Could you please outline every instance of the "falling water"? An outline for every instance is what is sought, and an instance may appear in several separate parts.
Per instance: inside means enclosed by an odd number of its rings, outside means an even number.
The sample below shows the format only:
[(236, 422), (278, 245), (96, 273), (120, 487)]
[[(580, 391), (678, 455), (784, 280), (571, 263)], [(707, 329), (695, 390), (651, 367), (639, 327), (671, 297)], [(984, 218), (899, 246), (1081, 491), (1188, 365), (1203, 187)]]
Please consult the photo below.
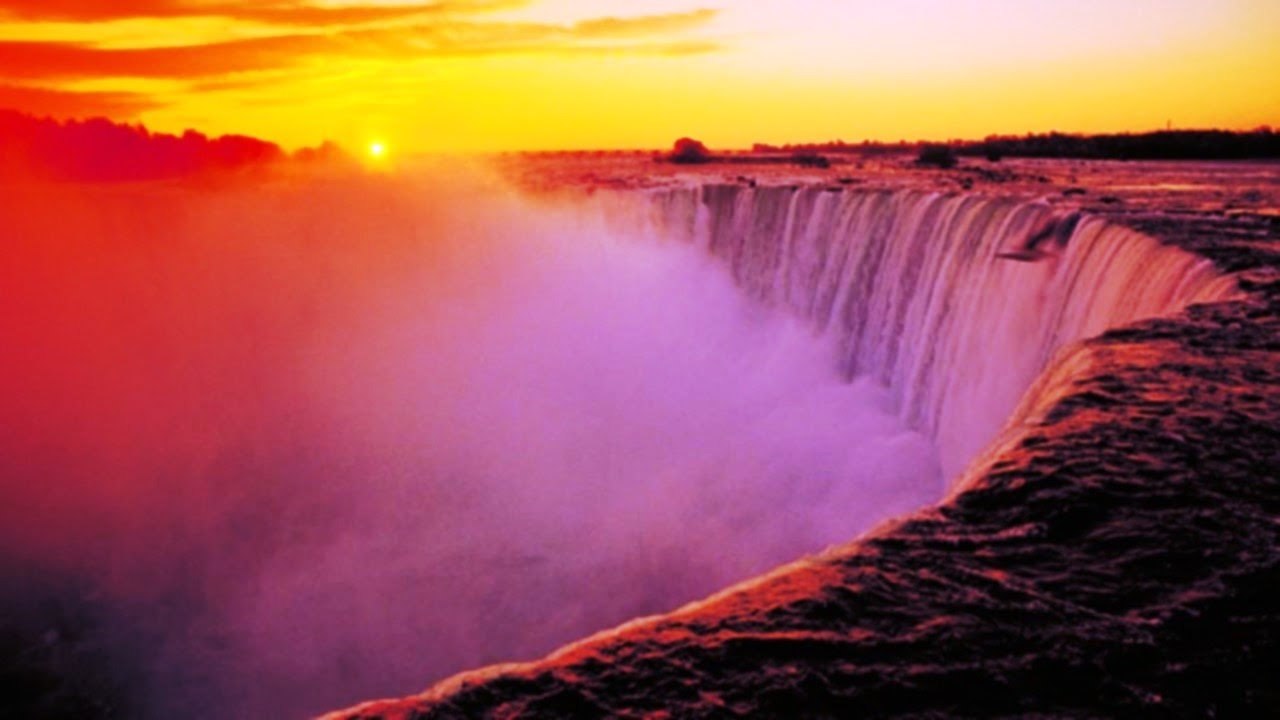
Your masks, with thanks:
[[(840, 349), (839, 370), (848, 378), (868, 376), (887, 387), (900, 417), (935, 440), (945, 476), (952, 477), (998, 432), (1024, 392), (1063, 346), (1116, 326), (1176, 312), (1189, 304), (1223, 299), (1235, 292), (1234, 281), (1218, 273), (1210, 262), (1098, 218), (1065, 219), (1044, 203), (913, 191), (851, 192), (819, 187), (710, 185), (654, 191), (635, 218), (635, 208), (624, 209), (622, 223), (639, 223), (658, 236), (697, 244), (728, 267), (736, 284), (750, 296), (785, 309), (806, 321), (815, 333), (833, 336)], [(1044, 230), (1057, 230), (1064, 247), (1054, 245), (1039, 261), (1025, 262), (997, 257), (1000, 253), (1016, 251)]]

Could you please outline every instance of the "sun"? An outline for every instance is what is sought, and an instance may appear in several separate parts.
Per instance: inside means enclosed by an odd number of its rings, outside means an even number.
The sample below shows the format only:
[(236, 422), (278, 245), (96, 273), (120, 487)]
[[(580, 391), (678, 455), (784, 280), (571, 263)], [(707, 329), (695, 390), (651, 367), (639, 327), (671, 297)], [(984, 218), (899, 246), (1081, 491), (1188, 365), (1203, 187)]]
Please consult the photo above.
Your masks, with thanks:
[(387, 147), (382, 141), (373, 141), (368, 148), (368, 153), (372, 158), (379, 159), (385, 156), (387, 152)]

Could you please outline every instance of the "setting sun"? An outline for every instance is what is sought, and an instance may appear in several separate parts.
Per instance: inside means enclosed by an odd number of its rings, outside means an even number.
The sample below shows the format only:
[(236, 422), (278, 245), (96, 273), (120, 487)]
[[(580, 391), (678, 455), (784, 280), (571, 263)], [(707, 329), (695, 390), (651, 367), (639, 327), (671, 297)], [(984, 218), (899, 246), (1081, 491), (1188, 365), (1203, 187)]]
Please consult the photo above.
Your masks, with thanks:
[(370, 143), (368, 150), (370, 156), (376, 159), (384, 157), (386, 153), (387, 149), (384, 143), (377, 141)]
[(880, 4), (787, 0), (703, 4), (687, 0), (578, 0), (415, 2), (404, 0), (293, 0), (269, 3), (154, 0), (118, 4), (102, 0), (14, 0), (0, 5), (0, 103), (66, 118), (98, 114), (145, 123), (152, 130), (180, 133), (188, 127), (265, 137), (292, 149), (332, 139), (377, 157), (388, 153), (368, 143), (371, 126), (404, 138), (395, 153), (623, 147), (656, 148), (691, 132), (713, 147), (748, 147), (757, 142), (980, 137), (990, 133), (1136, 131), (1168, 127), (1250, 128), (1276, 122), (1280, 6), (1273, 0), (1094, 0), (1082, 3), (917, 0)]

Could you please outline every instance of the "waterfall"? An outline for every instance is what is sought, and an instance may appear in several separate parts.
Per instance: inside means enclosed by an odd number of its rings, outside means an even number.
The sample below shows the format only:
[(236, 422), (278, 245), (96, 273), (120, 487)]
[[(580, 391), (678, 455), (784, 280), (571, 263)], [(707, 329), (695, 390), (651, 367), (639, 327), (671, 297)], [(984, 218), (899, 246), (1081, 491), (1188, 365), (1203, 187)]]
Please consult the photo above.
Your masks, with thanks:
[(838, 347), (838, 370), (847, 378), (867, 376), (886, 386), (902, 420), (935, 440), (946, 477), (954, 477), (1000, 430), (1022, 396), (1063, 347), (1112, 327), (1178, 311), (1190, 304), (1225, 299), (1237, 291), (1233, 280), (1218, 273), (1210, 262), (1096, 217), (1063, 216), (1046, 203), (916, 191), (856, 191), (819, 187), (710, 185), (652, 190), (639, 205), (621, 198), (622, 221), (660, 238), (693, 243), (724, 264), (742, 291), (768, 305), (785, 308)]

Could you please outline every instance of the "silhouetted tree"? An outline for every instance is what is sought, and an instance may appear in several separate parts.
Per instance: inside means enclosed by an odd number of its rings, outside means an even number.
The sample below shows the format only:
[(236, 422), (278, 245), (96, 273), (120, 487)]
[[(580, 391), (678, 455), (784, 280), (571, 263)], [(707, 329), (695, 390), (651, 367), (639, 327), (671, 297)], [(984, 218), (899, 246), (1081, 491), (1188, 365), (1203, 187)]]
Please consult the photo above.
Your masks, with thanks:
[(926, 144), (921, 147), (916, 162), (921, 165), (927, 165), (945, 169), (954, 167), (957, 161), (956, 157), (950, 146), (941, 144)]
[(704, 144), (694, 139), (686, 137), (677, 140), (674, 144), (673, 149), (668, 159), (673, 163), (684, 164), (696, 164), (709, 162), (713, 159), (711, 154)]

